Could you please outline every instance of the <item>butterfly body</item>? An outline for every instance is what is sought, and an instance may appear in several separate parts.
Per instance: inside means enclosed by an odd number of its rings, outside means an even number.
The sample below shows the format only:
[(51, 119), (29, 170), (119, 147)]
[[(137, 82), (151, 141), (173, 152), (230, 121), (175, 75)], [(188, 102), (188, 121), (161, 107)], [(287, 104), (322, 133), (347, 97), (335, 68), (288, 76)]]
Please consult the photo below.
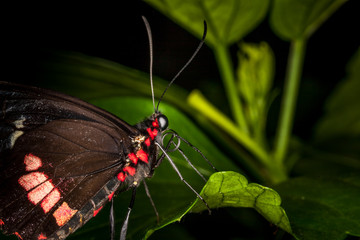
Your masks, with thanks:
[(14, 234), (23, 239), (64, 239), (98, 213), (104, 204), (110, 201), (116, 191), (122, 191), (136, 187), (142, 182), (144, 178), (151, 177), (157, 165), (157, 147), (154, 142), (161, 142), (161, 133), (167, 126), (167, 118), (160, 113), (155, 113), (147, 119), (135, 126), (131, 125), (111, 114), (88, 103), (69, 96), (48, 90), (1, 82), (0, 88), (0, 226), (5, 234)]

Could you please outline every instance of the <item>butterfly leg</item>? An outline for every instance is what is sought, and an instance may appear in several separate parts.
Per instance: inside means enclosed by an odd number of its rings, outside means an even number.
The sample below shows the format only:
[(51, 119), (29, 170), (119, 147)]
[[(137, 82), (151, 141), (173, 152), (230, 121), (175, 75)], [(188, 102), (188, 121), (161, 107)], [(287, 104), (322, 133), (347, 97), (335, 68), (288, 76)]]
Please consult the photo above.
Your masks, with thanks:
[(114, 206), (113, 208), (114, 203), (114, 199), (112, 197), (111, 202), (110, 217), (110, 226), (111, 240), (114, 240), (115, 234), (115, 227), (114, 212)]
[[(171, 137), (166, 146), (165, 149), (166, 152), (171, 152), (178, 151), (188, 163), (195, 171), (206, 183), (206, 179), (198, 170), (192, 163), (190, 160), (184, 153), (180, 148), (181, 141), (182, 141), (192, 148), (201, 155), (212, 168), (217, 172), (219, 171), (212, 165), (212, 164), (203, 154), (202, 152), (185, 139), (179, 136), (175, 131), (171, 130), (170, 130), (164, 134), (162, 141), (166, 135), (171, 135)], [(162, 159), (159, 159), (157, 164), (156, 167), (161, 163)], [(174, 144), (174, 148), (170, 150), (170, 144)], [(162, 155), (163, 159), (166, 155)], [(175, 138), (177, 142), (174, 141)]]
[(143, 182), (146, 194), (148, 197), (153, 208), (157, 218), (157, 223), (159, 223), (159, 215), (154, 202), (151, 196), (150, 192), (146, 183), (145, 179), (144, 178)]
[(134, 204), (136, 193), (136, 191), (137, 187), (133, 187), (132, 191), (132, 195), (128, 209), (128, 211), (122, 227), (121, 230), (120, 236), (120, 240), (125, 240), (126, 238), (127, 231), (129, 218), (131, 212)]
[(182, 141), (192, 148), (202, 156), (202, 157), (209, 165), (210, 166), (217, 172), (219, 171), (215, 168), (215, 167), (205, 156), (202, 152), (188, 141), (182, 137), (178, 135), (174, 130), (173, 132), (175, 137)]
[(159, 143), (155, 142), (155, 143), (163, 153), (168, 160), (171, 165), (175, 171), (178, 175), (181, 181), (187, 185), (187, 187), (191, 189), (196, 195), (206, 206), (208, 210), (209, 214), (211, 214), (211, 210), (207, 203), (193, 187), (185, 180), (179, 170), (176, 166), (172, 159), (171, 158), (166, 152), (165, 150)]

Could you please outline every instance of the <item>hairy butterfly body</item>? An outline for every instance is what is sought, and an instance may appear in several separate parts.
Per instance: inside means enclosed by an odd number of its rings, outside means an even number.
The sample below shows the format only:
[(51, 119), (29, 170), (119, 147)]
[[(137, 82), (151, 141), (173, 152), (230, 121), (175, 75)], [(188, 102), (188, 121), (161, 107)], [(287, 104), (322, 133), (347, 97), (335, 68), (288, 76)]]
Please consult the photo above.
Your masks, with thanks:
[[(134, 203), (136, 189), (142, 181), (156, 214), (159, 217), (144, 180), (151, 177), (163, 159), (167, 158), (180, 178), (211, 211), (203, 198), (185, 180), (167, 152), (178, 150), (193, 169), (205, 180), (201, 174), (179, 148), (180, 141), (185, 142), (207, 160), (198, 149), (172, 131), (170, 132), (171, 138), (165, 147), (162, 143), (162, 136), (168, 125), (168, 119), (157, 110), (166, 88), (156, 107), (152, 88), (154, 114), (139, 124), (132, 126), (112, 114), (76, 98), (48, 90), (4, 82), (0, 82), (0, 226), (4, 234), (15, 234), (20, 239), (31, 239), (35, 240), (48, 239), (58, 240), (64, 239), (96, 215), (107, 202), (111, 201), (115, 193), (131, 189), (133, 192), (128, 211), (121, 230), (120, 239), (125, 240), (130, 212)], [(168, 88), (194, 57), (203, 44), (206, 33), (206, 23), (203, 38), (193, 55), (170, 83)], [(148, 31), (150, 47), (150, 66), (152, 66), (152, 47), (150, 27), (145, 18), (143, 18)], [(113, 205), (112, 204), (110, 218), (112, 240), (114, 235)], [(152, 67), (150, 67), (150, 78), (152, 87)], [(174, 145), (175, 149), (169, 150), (170, 145)], [(177, 138), (177, 144), (171, 139)], [(163, 154), (159, 158), (159, 149)]]

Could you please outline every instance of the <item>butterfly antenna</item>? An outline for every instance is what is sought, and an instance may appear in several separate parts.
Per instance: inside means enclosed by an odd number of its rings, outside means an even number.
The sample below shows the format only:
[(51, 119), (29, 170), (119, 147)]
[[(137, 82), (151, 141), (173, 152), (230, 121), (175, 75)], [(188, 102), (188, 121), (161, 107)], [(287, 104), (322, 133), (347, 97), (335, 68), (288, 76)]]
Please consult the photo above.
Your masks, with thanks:
[(204, 32), (201, 40), (197, 48), (191, 57), (187, 62), (173, 78), (170, 82), (166, 88), (163, 92), (159, 100), (156, 108), (156, 112), (158, 112), (158, 110), (160, 103), (163, 98), (164, 95), (167, 90), (178, 77), (184, 70), (192, 61), (195, 57), (201, 48), (205, 41), (205, 39), (207, 32), (207, 25), (205, 20), (204, 23)]
[(150, 60), (150, 71), (149, 69), (150, 79), (151, 90), (153, 105), (155, 113), (156, 111), (157, 113), (157, 109), (155, 107), (155, 99), (154, 95), (153, 80), (153, 48), (152, 35), (150, 25), (146, 18), (143, 15), (142, 18), (144, 22), (147, 32), (149, 42)]

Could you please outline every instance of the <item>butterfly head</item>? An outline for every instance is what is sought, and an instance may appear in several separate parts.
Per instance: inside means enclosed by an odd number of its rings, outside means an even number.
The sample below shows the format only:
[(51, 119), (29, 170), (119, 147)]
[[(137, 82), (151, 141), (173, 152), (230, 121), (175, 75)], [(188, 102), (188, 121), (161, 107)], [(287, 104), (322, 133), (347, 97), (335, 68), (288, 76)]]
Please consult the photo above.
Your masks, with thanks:
[(169, 124), (168, 119), (166, 116), (160, 113), (157, 113), (155, 117), (156, 121), (157, 120), (159, 127), (160, 130), (162, 131), (166, 130)]

